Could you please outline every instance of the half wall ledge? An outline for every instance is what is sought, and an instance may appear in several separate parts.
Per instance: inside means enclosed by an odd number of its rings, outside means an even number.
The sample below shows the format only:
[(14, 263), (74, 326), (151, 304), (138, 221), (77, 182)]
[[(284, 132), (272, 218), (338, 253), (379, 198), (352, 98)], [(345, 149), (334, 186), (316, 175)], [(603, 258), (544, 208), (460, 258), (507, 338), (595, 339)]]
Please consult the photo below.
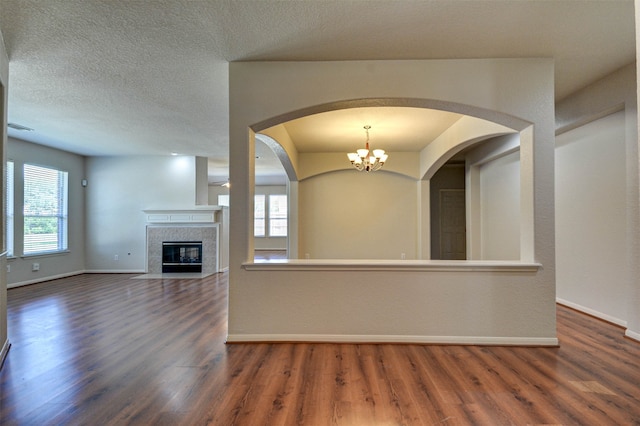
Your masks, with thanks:
[(516, 261), (448, 261), (426, 260), (383, 260), (365, 259), (361, 260), (347, 259), (274, 259), (255, 262), (246, 262), (242, 264), (242, 268), (248, 271), (358, 271), (362, 270), (371, 271), (411, 271), (418, 272), (427, 271), (440, 272), (444, 271), (459, 272), (509, 272), (534, 273), (542, 269), (542, 264)]

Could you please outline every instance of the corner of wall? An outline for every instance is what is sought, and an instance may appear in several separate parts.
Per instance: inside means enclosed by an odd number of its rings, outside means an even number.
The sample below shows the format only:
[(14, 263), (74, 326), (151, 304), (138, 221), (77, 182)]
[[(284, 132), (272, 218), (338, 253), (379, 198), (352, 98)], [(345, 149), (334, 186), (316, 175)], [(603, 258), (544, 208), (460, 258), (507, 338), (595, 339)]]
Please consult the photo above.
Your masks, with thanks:
[[(0, 32), (0, 130), (1, 138), (0, 158), (3, 164), (2, 171), (2, 186), (0, 189), (0, 207), (2, 210), (2, 224), (6, 223), (4, 203), (5, 203), (5, 178), (4, 167), (6, 156), (7, 134), (7, 111), (8, 89), (8, 80), (9, 62), (1, 31)], [(0, 255), (0, 357), (0, 368), (10, 346), (8, 339), (7, 324), (7, 307), (6, 242), (4, 231), (0, 231), (1, 238), (2, 252)]]

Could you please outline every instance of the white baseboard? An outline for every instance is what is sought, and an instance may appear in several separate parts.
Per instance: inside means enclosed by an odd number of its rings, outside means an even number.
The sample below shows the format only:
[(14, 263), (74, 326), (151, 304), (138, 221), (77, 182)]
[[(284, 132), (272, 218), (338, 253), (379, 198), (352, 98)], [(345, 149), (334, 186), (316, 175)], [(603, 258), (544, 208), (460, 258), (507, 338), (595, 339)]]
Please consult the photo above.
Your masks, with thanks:
[(36, 279), (7, 284), (7, 288), (13, 288), (27, 285), (34, 284), (77, 275), (85, 274), (145, 274), (145, 271), (140, 269), (128, 270), (113, 270), (84, 270), (44, 277), (40, 277)]
[(627, 329), (627, 321), (617, 318), (612, 316), (578, 304), (560, 298), (556, 298), (557, 303), (579, 311), (611, 323), (619, 326)]
[(273, 342), (298, 342), (329, 343), (359, 343), (420, 344), (459, 345), (514, 346), (558, 346), (558, 338), (522, 337), (496, 337), (474, 336), (415, 336), (393, 335), (355, 335), (283, 334), (228, 334), (226, 343)]
[(628, 329), (625, 332), (625, 336), (629, 338), (637, 341), (640, 342), (640, 333), (634, 332)]
[(13, 283), (8, 283), (6, 288), (13, 288), (33, 284), (44, 282), (67, 277), (78, 275), (85, 273), (85, 271), (75, 271), (73, 272), (65, 273), (51, 276), (41, 277), (35, 279), (24, 281)]
[(0, 368), (2, 367), (7, 355), (11, 345), (8, 339), (7, 339), (0, 350)]
[(109, 274), (123, 273), (127, 274), (131, 273), (138, 274), (145, 274), (144, 270), (80, 270), (82, 271), (77, 271), (61, 274), (44, 277), (40, 277), (36, 279), (7, 284), (7, 288), (13, 288), (33, 284), (49, 281), (57, 279), (69, 277), (86, 273), (89, 274), (105, 273)]

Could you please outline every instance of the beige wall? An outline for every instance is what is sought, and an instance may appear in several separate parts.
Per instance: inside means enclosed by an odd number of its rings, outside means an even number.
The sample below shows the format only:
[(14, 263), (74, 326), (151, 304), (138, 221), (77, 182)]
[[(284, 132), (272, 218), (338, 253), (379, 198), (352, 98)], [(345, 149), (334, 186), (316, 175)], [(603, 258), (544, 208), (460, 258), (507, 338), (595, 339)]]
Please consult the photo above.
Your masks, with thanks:
[(480, 207), (482, 244), (481, 259), (486, 260), (520, 260), (520, 163), (519, 150), (487, 163), (480, 167), (480, 186), (481, 198)]
[[(546, 59), (515, 60), (401, 61), (230, 63), (230, 160), (231, 186), (229, 340), (326, 340), (487, 342), (513, 344), (555, 344), (555, 303), (553, 197), (553, 62)], [(522, 250), (520, 261), (508, 263), (473, 261), (450, 265), (425, 261), (356, 261), (294, 260), (285, 265), (253, 264), (252, 211), (254, 172), (254, 133), (295, 115), (296, 111), (308, 111), (320, 105), (324, 108), (362, 106), (372, 99), (434, 100), (443, 108), (497, 122), (521, 133), (520, 229)], [(419, 202), (424, 203), (424, 187), (421, 182), (416, 186)], [(299, 209), (305, 209), (304, 195), (301, 181)]]
[(354, 170), (345, 170), (338, 172), (324, 174), (299, 182), (299, 257), (317, 259), (401, 259), (403, 253), (407, 259), (416, 259), (418, 239), (417, 226), (417, 180), (401, 175), (379, 171), (375, 173), (360, 173)]

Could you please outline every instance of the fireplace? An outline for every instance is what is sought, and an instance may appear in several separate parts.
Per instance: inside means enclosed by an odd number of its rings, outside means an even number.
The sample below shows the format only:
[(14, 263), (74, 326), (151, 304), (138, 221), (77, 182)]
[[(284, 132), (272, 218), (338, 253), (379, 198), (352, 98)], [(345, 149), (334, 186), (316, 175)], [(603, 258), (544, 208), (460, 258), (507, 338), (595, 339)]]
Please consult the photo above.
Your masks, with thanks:
[(216, 223), (212, 224), (202, 223), (204, 224), (148, 224), (146, 228), (147, 232), (147, 266), (145, 272), (149, 274), (163, 274), (163, 242), (176, 243), (193, 243), (202, 244), (201, 263), (201, 275), (209, 275), (218, 272), (218, 254), (219, 234), (218, 232), (219, 224)]
[(164, 241), (162, 244), (162, 273), (185, 272), (194, 272), (198, 273), (202, 272), (202, 241)]

